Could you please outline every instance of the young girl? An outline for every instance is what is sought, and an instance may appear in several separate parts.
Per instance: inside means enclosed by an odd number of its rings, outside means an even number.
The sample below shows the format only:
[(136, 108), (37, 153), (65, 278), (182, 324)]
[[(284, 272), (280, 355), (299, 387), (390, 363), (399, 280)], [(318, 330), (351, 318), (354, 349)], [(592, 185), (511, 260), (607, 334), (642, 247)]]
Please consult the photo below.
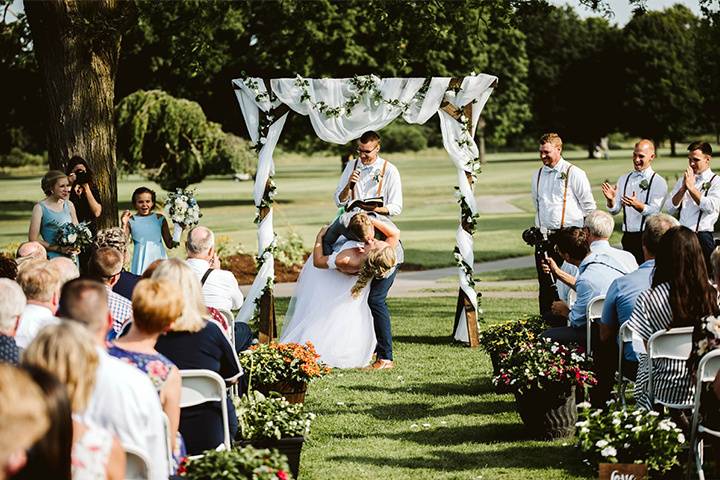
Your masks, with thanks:
[(70, 191), (70, 184), (68, 178), (63, 172), (52, 170), (45, 174), (41, 181), (42, 190), (48, 196), (33, 207), (28, 237), (29, 241), (36, 241), (40, 243), (46, 248), (48, 259), (60, 256), (70, 256), (79, 252), (71, 247), (65, 247), (55, 244), (56, 237), (59, 227), (67, 223), (77, 224), (78, 222), (73, 204), (69, 199)]
[(161, 213), (154, 213), (156, 202), (156, 196), (155, 192), (146, 187), (139, 187), (133, 192), (132, 203), (136, 210), (135, 216), (127, 209), (121, 217), (121, 222), (126, 235), (131, 236), (134, 244), (134, 250), (131, 269), (132, 274), (141, 275), (148, 266), (157, 259), (168, 259), (163, 241), (168, 248), (173, 248), (173, 242), (167, 221)]

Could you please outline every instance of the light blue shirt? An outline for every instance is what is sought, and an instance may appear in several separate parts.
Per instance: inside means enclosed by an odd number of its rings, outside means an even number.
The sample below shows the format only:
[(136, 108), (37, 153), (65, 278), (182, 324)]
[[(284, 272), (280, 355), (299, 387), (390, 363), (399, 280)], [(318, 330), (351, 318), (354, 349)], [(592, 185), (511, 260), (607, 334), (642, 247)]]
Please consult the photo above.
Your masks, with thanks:
[(586, 312), (587, 306), (592, 299), (597, 296), (605, 295), (611, 283), (617, 278), (624, 274), (623, 266), (612, 257), (604, 253), (591, 253), (581, 262), (578, 268), (578, 274), (576, 280), (576, 288), (577, 298), (569, 314), (570, 326), (577, 328), (585, 327), (587, 321)]
[[(603, 308), (602, 316), (600, 322), (605, 325), (614, 326), (618, 327), (629, 319), (631, 315), (637, 299), (640, 293), (650, 288), (653, 270), (655, 266), (655, 259), (644, 262), (636, 271), (614, 280), (608, 289)], [(624, 358), (627, 360), (637, 362), (638, 360), (630, 342), (625, 342), (623, 347), (624, 351)]]
[(629, 273), (634, 271), (639, 267), (633, 254), (627, 251), (612, 247), (607, 240), (597, 240), (591, 243), (590, 248), (591, 252), (596, 253), (601, 253), (606, 254), (614, 259), (618, 264), (622, 265), (622, 269), (624, 273)]

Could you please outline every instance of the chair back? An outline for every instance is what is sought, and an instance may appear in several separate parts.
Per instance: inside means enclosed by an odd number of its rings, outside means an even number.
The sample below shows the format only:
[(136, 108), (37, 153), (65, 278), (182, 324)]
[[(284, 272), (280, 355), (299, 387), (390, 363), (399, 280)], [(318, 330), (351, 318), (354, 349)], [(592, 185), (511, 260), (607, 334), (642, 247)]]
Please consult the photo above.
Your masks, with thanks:
[(168, 461), (168, 466), (172, 467), (173, 463), (173, 456), (172, 443), (173, 439), (171, 435), (170, 421), (167, 415), (163, 411), (162, 415), (163, 425), (165, 436), (165, 440), (166, 454)]
[(586, 308), (586, 351), (588, 356), (590, 355), (592, 350), (591, 345), (591, 340), (592, 324), (601, 318), (605, 297), (605, 295), (600, 295), (591, 299)]
[(150, 478), (150, 462), (146, 455), (140, 450), (134, 447), (124, 446), (126, 457), (125, 480), (146, 480)]
[(196, 369), (190, 370), (180, 370), (182, 381), (180, 405), (181, 409), (203, 404), (209, 402), (220, 402), (222, 412), (222, 416), (224, 437), (224, 444), (227, 449), (231, 449), (231, 441), (229, 431), (225, 381), (217, 373), (210, 370)]
[(720, 369), (720, 350), (716, 349), (705, 354), (700, 361), (698, 366), (695, 392), (693, 406), (693, 411), (690, 435), (690, 453), (687, 468), (688, 473), (687, 478), (691, 477), (693, 460), (695, 464), (699, 478), (704, 479), (702, 448), (702, 439), (697, 433), (708, 433), (716, 437), (720, 434), (718, 432), (704, 428), (700, 423), (701, 414), (700, 409), (703, 389), (702, 384), (713, 382)]
[[(648, 341), (647, 347), (649, 372), (648, 373), (648, 395), (651, 401), (654, 402), (654, 369), (653, 362), (657, 359), (686, 360), (689, 358), (692, 348), (692, 337), (693, 327), (681, 327), (668, 330), (662, 330), (653, 334)], [(691, 408), (687, 405), (668, 405), (670, 408)]]
[(629, 383), (633, 381), (623, 375), (623, 366), (625, 349), (624, 344), (632, 341), (633, 335), (628, 322), (623, 322), (618, 329), (618, 356), (617, 369), (618, 391), (621, 403), (625, 408), (625, 388), (628, 382)]

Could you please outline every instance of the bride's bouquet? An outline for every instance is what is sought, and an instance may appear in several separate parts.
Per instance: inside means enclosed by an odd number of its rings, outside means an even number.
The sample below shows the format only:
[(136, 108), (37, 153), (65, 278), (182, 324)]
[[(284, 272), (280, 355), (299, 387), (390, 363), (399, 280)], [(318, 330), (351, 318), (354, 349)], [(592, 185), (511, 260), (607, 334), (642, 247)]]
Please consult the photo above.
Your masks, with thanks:
[(67, 223), (59, 226), (54, 243), (62, 247), (70, 247), (78, 251), (82, 251), (88, 248), (92, 242), (92, 233), (87, 222), (77, 224)]
[(166, 210), (174, 225), (173, 236), (173, 241), (177, 243), (180, 239), (182, 231), (185, 227), (191, 227), (197, 225), (202, 214), (198, 204), (194, 196), (194, 191), (177, 188), (175, 192), (168, 193), (168, 197), (165, 205)]

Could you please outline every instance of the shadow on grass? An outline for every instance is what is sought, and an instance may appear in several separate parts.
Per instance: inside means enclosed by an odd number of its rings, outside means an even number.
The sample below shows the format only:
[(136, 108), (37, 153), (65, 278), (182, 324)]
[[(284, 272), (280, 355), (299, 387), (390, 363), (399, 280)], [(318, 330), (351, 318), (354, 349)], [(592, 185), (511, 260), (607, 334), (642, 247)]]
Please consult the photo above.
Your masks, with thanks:
[(426, 455), (402, 458), (372, 457), (357, 455), (350, 455), (332, 456), (328, 458), (334, 461), (372, 465), (379, 467), (396, 467), (411, 469), (426, 469), (430, 470), (459, 472), (464, 471), (474, 471), (486, 468), (521, 468), (527, 470), (534, 470), (543, 471), (553, 467), (560, 468), (573, 475), (588, 475), (587, 471), (582, 465), (576, 453), (568, 453), (568, 447), (552, 445), (526, 445), (480, 452), (464, 453), (442, 450), (430, 450)]
[(424, 336), (420, 335), (418, 336), (402, 335), (397, 336), (393, 336), (393, 342), (398, 343), (416, 344), (435, 345), (446, 345), (451, 344), (452, 339), (449, 335), (439, 336), (430, 336), (428, 335)]
[[(416, 394), (422, 394), (431, 395), (436, 397), (443, 396), (460, 396), (464, 395), (471, 396), (485, 395), (494, 393), (494, 388), (489, 377), (483, 377), (471, 383), (454, 384), (440, 383), (406, 384), (400, 387), (394, 386), (383, 386), (372, 384), (361, 384), (338, 386), (338, 388), (348, 390), (362, 392), (375, 392), (393, 394), (404, 395), (409, 391)], [(382, 405), (376, 408), (396, 408), (391, 405)], [(480, 413), (494, 413), (498, 411), (510, 411), (508, 410), (494, 410), (487, 412), (477, 412)], [(497, 405), (504, 402), (485, 402), (484, 403)], [(409, 404), (417, 406), (423, 404), (417, 403)]]
[(31, 215), (35, 202), (29, 201), (0, 201), (0, 221), (9, 220), (17, 220), (15, 219), (26, 217), (29, 223)]
[(387, 438), (404, 441), (409, 441), (423, 445), (458, 445), (466, 443), (493, 443), (527, 441), (533, 438), (526, 432), (523, 425), (516, 423), (493, 423), (482, 425), (469, 425), (458, 427), (440, 427), (407, 432), (407, 431), (384, 436)]

